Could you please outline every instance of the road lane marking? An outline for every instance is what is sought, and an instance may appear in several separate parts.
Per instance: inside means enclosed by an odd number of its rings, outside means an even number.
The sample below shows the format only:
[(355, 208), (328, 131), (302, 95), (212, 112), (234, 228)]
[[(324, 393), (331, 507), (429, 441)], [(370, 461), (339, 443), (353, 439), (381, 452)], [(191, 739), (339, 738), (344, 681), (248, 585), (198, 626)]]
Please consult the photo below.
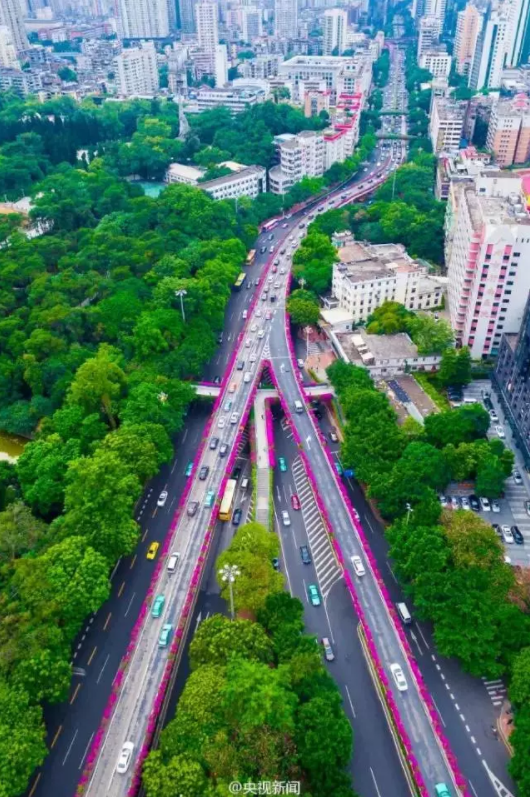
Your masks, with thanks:
[(135, 554), (130, 564), (130, 569), (132, 569), (135, 563), (137, 558), (137, 554)]
[(96, 683), (99, 684), (101, 677), (108, 661), (110, 657), (110, 654), (108, 654), (102, 667), (98, 676)]
[(90, 665), (97, 650), (97, 646), (95, 646), (90, 656), (88, 661), (87, 666), (91, 666)]
[(121, 596), (125, 587), (125, 581), (123, 581), (122, 584), (119, 589), (118, 593), (118, 597), (122, 597)]
[(62, 764), (64, 766), (69, 755), (78, 733), (78, 729), (76, 729), (75, 733), (69, 746)]
[(141, 541), (144, 542), (146, 537), (148, 533), (148, 528), (146, 528), (142, 537)]
[(111, 618), (112, 614), (110, 611), (109, 613), (106, 620), (104, 625), (103, 628), (104, 632), (106, 630), (109, 622)]
[(378, 797), (381, 797), (381, 793), (378, 787), (378, 785), (372, 768), (370, 766), (370, 770), (374, 784)]
[(59, 726), (55, 734), (50, 746), (50, 749), (53, 749), (62, 730), (63, 725), (59, 725)]
[(72, 705), (76, 698), (80, 689), (82, 684), (80, 683), (78, 683), (75, 689), (74, 693), (71, 698), (69, 702), (70, 702), (70, 705)]
[(33, 796), (35, 792), (42, 775), (42, 773), (39, 773), (36, 778), (31, 789), (29, 793), (29, 797), (33, 797)]
[(421, 636), (423, 641), (426, 646), (429, 651), (430, 649), (430, 647), (425, 637), (421, 628), (417, 622), (416, 625), (417, 629)]
[(152, 518), (153, 520), (156, 516), (158, 510), (158, 506), (155, 506), (155, 508), (152, 514)]
[(393, 579), (396, 583), (398, 583), (397, 579), (389, 563), (387, 561), (386, 563), (387, 567)]
[(134, 592), (131, 598), (127, 609), (124, 615), (125, 618), (128, 614), (131, 607), (133, 601), (135, 597), (136, 593)]
[(356, 718), (356, 713), (354, 709), (349, 690), (347, 685), (345, 685), (346, 695), (347, 693), (348, 702), (349, 702), (353, 717)]
[(77, 770), (81, 770), (82, 767), (87, 754), (88, 750), (93, 738), (94, 734), (94, 732), (93, 732), (90, 737), (85, 749), (84, 753), (79, 766)]
[(111, 582), (113, 578), (121, 561), (121, 557), (116, 563), (116, 564), (111, 574), (110, 578)]
[(444, 727), (446, 727), (446, 723), (444, 721), (440, 711), (434, 699), (431, 694), (431, 699), (439, 715), (441, 721)]

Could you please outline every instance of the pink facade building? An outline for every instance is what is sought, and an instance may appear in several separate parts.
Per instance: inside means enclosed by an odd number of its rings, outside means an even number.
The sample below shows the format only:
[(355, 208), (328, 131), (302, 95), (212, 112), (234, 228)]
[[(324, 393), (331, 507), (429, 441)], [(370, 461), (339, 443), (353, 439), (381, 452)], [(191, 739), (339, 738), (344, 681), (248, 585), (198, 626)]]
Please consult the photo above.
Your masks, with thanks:
[(495, 104), (492, 110), (488, 131), (486, 146), (493, 152), (498, 163), (502, 167), (524, 163), (530, 160), (530, 97), (525, 94), (518, 94), (513, 99), (501, 100)]

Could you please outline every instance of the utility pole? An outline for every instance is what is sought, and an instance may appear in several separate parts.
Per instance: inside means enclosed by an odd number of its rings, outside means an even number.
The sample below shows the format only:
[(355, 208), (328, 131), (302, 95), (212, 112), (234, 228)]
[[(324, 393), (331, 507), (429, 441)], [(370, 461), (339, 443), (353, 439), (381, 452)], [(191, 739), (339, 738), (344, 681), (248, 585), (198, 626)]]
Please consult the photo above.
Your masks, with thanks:
[(180, 298), (181, 310), (183, 322), (186, 323), (186, 321), (184, 309), (183, 298), (187, 295), (187, 291), (185, 289), (181, 289), (176, 291), (175, 292), (175, 296)]

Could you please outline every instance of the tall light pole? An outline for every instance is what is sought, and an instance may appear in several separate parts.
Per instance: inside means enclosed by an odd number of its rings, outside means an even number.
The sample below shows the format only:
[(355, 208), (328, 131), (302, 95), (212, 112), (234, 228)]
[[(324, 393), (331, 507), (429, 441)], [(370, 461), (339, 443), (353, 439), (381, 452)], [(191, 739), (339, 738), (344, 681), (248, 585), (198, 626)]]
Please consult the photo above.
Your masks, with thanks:
[(233, 585), (235, 580), (240, 574), (239, 568), (235, 565), (227, 565), (229, 564), (223, 566), (219, 571), (222, 581), (228, 582), (230, 599), (231, 619), (234, 620), (234, 608)]
[(187, 291), (185, 289), (181, 289), (176, 291), (175, 292), (175, 296), (180, 298), (181, 310), (183, 322), (185, 323), (186, 321), (184, 309), (183, 298), (187, 295)]

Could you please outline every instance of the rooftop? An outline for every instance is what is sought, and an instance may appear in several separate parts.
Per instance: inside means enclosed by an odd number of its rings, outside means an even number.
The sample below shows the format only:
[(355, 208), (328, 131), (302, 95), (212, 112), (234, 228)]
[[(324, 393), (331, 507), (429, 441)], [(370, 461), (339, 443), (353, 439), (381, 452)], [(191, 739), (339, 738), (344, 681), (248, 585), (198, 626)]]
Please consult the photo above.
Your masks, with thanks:
[(199, 187), (202, 189), (207, 191), (213, 188), (219, 187), (225, 184), (229, 184), (233, 182), (250, 176), (254, 174), (257, 176), (263, 176), (265, 172), (264, 168), (260, 166), (256, 166), (252, 165), (245, 168), (238, 172), (201, 183)]
[(399, 244), (369, 244), (365, 242), (354, 241), (338, 248), (340, 263), (336, 266), (337, 270), (346, 275), (351, 282), (362, 282), (372, 279), (386, 279), (395, 277), (397, 273), (413, 272), (419, 269), (426, 270), (408, 255), (403, 245)]
[(350, 362), (368, 366), (376, 366), (386, 361), (387, 365), (389, 360), (411, 360), (418, 357), (418, 349), (406, 333), (399, 333), (392, 335), (371, 335), (361, 328), (352, 332), (336, 332), (337, 338)]

